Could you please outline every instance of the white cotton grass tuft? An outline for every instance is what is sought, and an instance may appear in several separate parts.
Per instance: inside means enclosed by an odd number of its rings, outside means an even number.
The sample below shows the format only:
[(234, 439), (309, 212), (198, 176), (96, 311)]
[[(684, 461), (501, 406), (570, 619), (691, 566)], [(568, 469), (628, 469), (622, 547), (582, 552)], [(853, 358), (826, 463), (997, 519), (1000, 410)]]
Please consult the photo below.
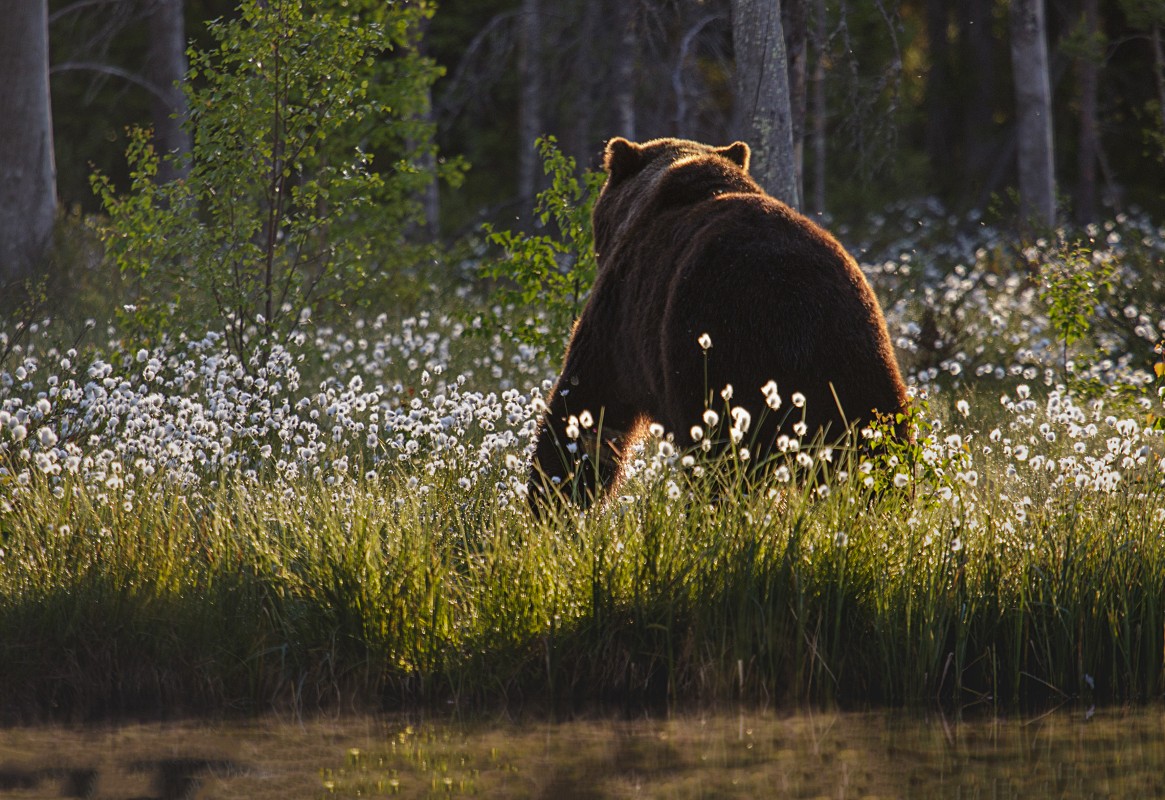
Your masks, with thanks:
[[(467, 325), (451, 317), (426, 313), (392, 323), (387, 317), (353, 321), (348, 331), (312, 326), (248, 364), (233, 355), (219, 332), (122, 352), (116, 342), (83, 351), (20, 344), (0, 371), (0, 483), (10, 495), (37, 485), (138, 489), (145, 485), (179, 486), (194, 493), (230, 475), (266, 491), (300, 493), (326, 484), (326, 492), (370, 478), (400, 487), (411, 481), (410, 496), (464, 484), (521, 508), (534, 437), (555, 384), (556, 368), (534, 348), (498, 339), (462, 340)], [(1083, 401), (1065, 389), (1064, 354), (1036, 290), (1021, 276), (993, 273), (987, 246), (958, 255), (961, 266), (940, 275), (922, 274), (919, 257), (862, 266), (877, 271), (887, 296), (912, 298), (883, 304), (893, 342), (917, 365), (907, 377), (916, 404), (930, 395), (931, 409), (920, 408), (917, 472), (888, 461), (880, 428), (861, 440), (878, 464), (852, 466), (850, 486), (918, 483), (918, 498), (931, 498), (965, 521), (981, 513), (987, 494), (1022, 486), (1024, 496), (1130, 496), (1155, 515), (1160, 504), (1140, 487), (1158, 484), (1165, 467), (1161, 436), (1143, 421), (1162, 410), (1153, 373), (1127, 354), (1138, 350), (1114, 338), (1089, 342), (1089, 358), (1071, 347), (1068, 366), (1074, 380), (1138, 390), (1143, 396), (1127, 408), (1106, 397)], [(754, 463), (773, 455), (775, 483), (801, 453), (812, 457), (813, 470), (827, 469), (825, 453), (812, 442), (799, 412), (806, 402), (802, 393), (781, 395), (775, 378), (760, 387), (765, 404), (746, 418), (714, 386), (705, 387), (717, 402), (682, 438), (694, 448), (653, 445), (633, 455), (644, 465), (623, 491), (640, 493), (651, 480), (667, 480), (671, 470), (703, 467), (746, 444)], [(908, 356), (934, 347), (924, 341), (920, 314), (956, 307), (964, 311), (957, 344), (946, 339), (941, 363)], [(1151, 347), (1165, 328), (1145, 300), (1113, 306), (1128, 321), (1129, 335)], [(568, 428), (577, 454), (582, 440), (602, 423), (601, 408), (582, 409), (566, 382), (561, 399), (578, 415)], [(1120, 262), (1125, 242), (1149, 240), (1154, 253), (1165, 254), (1165, 236), (1156, 227), (1107, 245), (1103, 230), (1097, 236), (1098, 256)], [(1038, 509), (1002, 501), (1001, 519), (1020, 528)], [(760, 443), (761, 423), (787, 426), (775, 442)], [(697, 342), (712, 364), (712, 337), (697, 330)], [(755, 388), (737, 386), (741, 402), (755, 401)], [(1046, 258), (1052, 244), (1033, 245), (1033, 258)], [(472, 359), (458, 357), (467, 344), (476, 351)], [(0, 348), (13, 341), (0, 329)], [(840, 475), (846, 458), (834, 456)]]

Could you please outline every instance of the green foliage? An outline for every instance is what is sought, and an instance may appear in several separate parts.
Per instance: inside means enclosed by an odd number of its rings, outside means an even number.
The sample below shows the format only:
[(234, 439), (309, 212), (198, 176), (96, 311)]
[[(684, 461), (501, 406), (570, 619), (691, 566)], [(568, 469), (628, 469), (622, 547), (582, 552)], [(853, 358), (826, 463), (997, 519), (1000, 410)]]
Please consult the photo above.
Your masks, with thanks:
[(1041, 300), (1045, 303), (1050, 323), (1061, 339), (1064, 348), (1063, 365), (1067, 373), (1069, 347), (1089, 334), (1101, 303), (1105, 297), (1113, 291), (1116, 266), (1110, 258), (1093, 259), (1091, 251), (1080, 246), (1064, 245), (1037, 263)]
[[(244, 0), (239, 19), (210, 24), (216, 46), (208, 51), (192, 50), (187, 90), (193, 143), (185, 178), (161, 185), (156, 181), (160, 159), (144, 130), (132, 132), (127, 153), (132, 184), (127, 195), (119, 196), (109, 178), (97, 174), (92, 181), (109, 218), (102, 232), (111, 258), (138, 282), (138, 295), (128, 320), (146, 342), (186, 326), (193, 319), (224, 320), (233, 350), (244, 356), (259, 342), (281, 342), (313, 312), (359, 304), (399, 256), (408, 226), (422, 221), (418, 193), (437, 176), (422, 164), (433, 157), (432, 126), (421, 118), (427, 108), (427, 90), (440, 71), (412, 51), (414, 30), (432, 6), (388, 6), (369, 22), (347, 10), (290, 0), (266, 3)], [(372, 147), (396, 157), (380, 171), (372, 169)]]
[(594, 280), (596, 269), (591, 214), (604, 178), (601, 172), (586, 172), (579, 178), (575, 161), (561, 152), (553, 135), (536, 140), (551, 185), (538, 195), (535, 212), (543, 228), (551, 225), (556, 234), (529, 234), (512, 231), (499, 231), (486, 224), (487, 242), (504, 250), (504, 258), (488, 263), (481, 268), (482, 277), (500, 281), (496, 293), (503, 308), (513, 306), (533, 312), (544, 312), (541, 319), (531, 317), (513, 324), (498, 314), (491, 316), (483, 328), (488, 331), (502, 330), (517, 341), (536, 347), (555, 360), (561, 359), (566, 336), (580, 312)]
[(1132, 27), (1140, 29), (1150, 29), (1156, 26), (1165, 26), (1165, 3), (1160, 0), (1119, 0), (1118, 4)]

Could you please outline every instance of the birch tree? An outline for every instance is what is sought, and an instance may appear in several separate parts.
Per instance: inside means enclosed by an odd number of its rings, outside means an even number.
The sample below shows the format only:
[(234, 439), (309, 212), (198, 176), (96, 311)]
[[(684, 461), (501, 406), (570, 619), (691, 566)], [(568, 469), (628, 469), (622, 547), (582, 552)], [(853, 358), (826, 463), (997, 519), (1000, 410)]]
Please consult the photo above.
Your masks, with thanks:
[(524, 215), (531, 212), (537, 190), (539, 174), (539, 164), (534, 141), (543, 133), (541, 41), (542, 37), (542, 13), (540, 0), (523, 0), (519, 25), (519, 70), (521, 85), (518, 134), (519, 198)]
[(48, 70), (48, 37), (47, 0), (22, 0), (8, 5), (0, 29), (0, 130), (0, 283), (22, 279), (33, 273), (49, 241), (56, 213), (55, 171)]
[(1010, 13), (1012, 67), (1016, 97), (1018, 174), (1020, 209), (1023, 224), (1034, 223), (1050, 227), (1055, 223), (1055, 195), (1051, 96), (1043, 0), (1013, 0)]
[(796, 209), (801, 206), (795, 159), (787, 61), (779, 0), (732, 0), (733, 42), (736, 63), (735, 104), (736, 127), (749, 142), (753, 152), (751, 173), (763, 188)]
[(1079, 139), (1077, 147), (1077, 159), (1078, 171), (1075, 212), (1077, 222), (1082, 224), (1095, 221), (1097, 210), (1097, 167), (1100, 150), (1098, 107), (1099, 68), (1103, 55), (1103, 36), (1099, 33), (1098, 14), (1098, 0), (1083, 0), (1081, 19), (1082, 46), (1077, 56), (1077, 64), (1079, 100)]
[(187, 109), (186, 99), (181, 84), (187, 71), (186, 44), (183, 0), (153, 0), (149, 8), (148, 24), (149, 38), (147, 59), (149, 79), (158, 90), (151, 95), (152, 101), (151, 114), (154, 121), (155, 144), (159, 152), (180, 157), (166, 160), (160, 166), (158, 179), (164, 182), (184, 175), (186, 171), (181, 158), (190, 153), (190, 137), (184, 126)]
[(826, 208), (826, 136), (827, 114), (826, 89), (827, 27), (825, 0), (814, 0), (814, 51), (813, 92), (813, 116), (812, 139), (814, 162), (813, 199), (811, 211), (819, 216), (824, 216)]

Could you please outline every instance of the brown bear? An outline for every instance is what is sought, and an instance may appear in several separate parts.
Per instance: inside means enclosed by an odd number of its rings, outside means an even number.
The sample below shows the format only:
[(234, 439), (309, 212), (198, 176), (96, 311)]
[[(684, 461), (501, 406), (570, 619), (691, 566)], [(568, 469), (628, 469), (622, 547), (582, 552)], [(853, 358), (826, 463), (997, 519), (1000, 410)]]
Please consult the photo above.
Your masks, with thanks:
[[(801, 441), (836, 441), (854, 427), (869, 422), (875, 414), (897, 415), (909, 403), (879, 303), (852, 256), (824, 229), (768, 194), (748, 175), (750, 148), (740, 141), (722, 148), (669, 137), (638, 144), (616, 137), (607, 144), (603, 165), (608, 176), (594, 207), (593, 223), (598, 269), (591, 295), (574, 327), (562, 370), (539, 426), (528, 487), (533, 508), (549, 495), (566, 496), (586, 505), (617, 480), (620, 458), (647, 421), (661, 423), (680, 447), (694, 443), (691, 431), (709, 407), (725, 415), (721, 391), (732, 384), (731, 405), (745, 407), (754, 423), (748, 433), (755, 463), (765, 461), (779, 435), (797, 436), (794, 425), (805, 422)], [(766, 406), (765, 386), (773, 380), (784, 404), (775, 412)], [(789, 413), (792, 395), (799, 392), (807, 402)]]

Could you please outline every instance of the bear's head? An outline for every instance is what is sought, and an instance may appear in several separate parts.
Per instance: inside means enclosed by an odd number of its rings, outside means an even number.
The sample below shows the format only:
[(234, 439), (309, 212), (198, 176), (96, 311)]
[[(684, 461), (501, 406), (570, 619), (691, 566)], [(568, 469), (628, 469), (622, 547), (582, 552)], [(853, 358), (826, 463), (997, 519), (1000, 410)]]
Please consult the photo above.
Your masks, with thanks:
[(721, 148), (683, 139), (663, 138), (638, 144), (616, 136), (606, 146), (603, 162), (607, 177), (594, 208), (593, 217), (596, 252), (601, 256), (623, 232), (631, 230), (639, 218), (667, 207), (697, 202), (727, 191), (761, 191), (748, 175), (751, 152), (747, 144), (739, 141)]
[(671, 166), (682, 160), (705, 158), (711, 156), (726, 159), (747, 173), (751, 152), (747, 144), (739, 141), (724, 147), (716, 147), (688, 140), (670, 138), (658, 139), (641, 144), (632, 142), (620, 137), (615, 137), (608, 142), (604, 156), (603, 166), (608, 175), (608, 183), (613, 185), (628, 179), (654, 162)]

